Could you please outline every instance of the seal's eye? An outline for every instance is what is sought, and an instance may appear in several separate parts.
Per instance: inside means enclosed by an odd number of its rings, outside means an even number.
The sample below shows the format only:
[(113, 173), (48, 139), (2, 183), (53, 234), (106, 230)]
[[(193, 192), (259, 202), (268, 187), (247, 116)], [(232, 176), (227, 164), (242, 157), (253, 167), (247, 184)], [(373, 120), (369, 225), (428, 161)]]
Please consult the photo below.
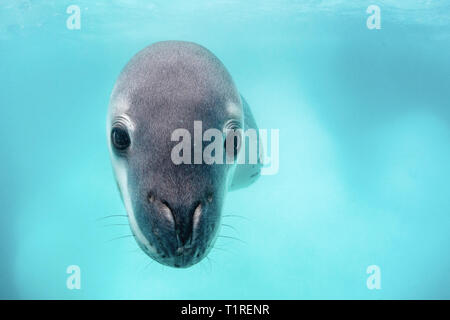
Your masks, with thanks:
[(122, 151), (129, 147), (129, 146), (131, 142), (130, 137), (126, 129), (119, 127), (114, 127), (111, 132), (111, 139), (112, 143), (116, 149)]

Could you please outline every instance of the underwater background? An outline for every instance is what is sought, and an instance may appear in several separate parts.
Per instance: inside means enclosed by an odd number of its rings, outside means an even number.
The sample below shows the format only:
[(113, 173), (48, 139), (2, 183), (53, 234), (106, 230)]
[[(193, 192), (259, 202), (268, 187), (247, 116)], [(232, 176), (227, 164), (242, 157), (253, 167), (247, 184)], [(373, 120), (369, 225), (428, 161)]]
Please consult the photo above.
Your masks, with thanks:
[[(0, 189), (0, 298), (13, 299), (450, 299), (450, 1), (370, 1), (220, 0), (216, 1), (58, 0), (0, 0), (0, 104), (1, 108)], [(248, 102), (260, 128), (280, 130), (279, 173), (262, 177), (249, 188), (227, 193), (223, 222), (235, 228), (223, 228), (222, 233), (242, 241), (221, 237), (207, 259), (188, 269), (172, 269), (152, 261), (140, 251), (132, 237), (117, 238), (131, 234), (125, 217), (100, 218), (126, 214), (113, 175), (106, 143), (106, 114), (110, 94), (118, 74), (131, 57), (146, 46), (160, 40), (183, 40), (197, 42), (212, 51), (225, 64), (239, 89)], [(68, 290), (66, 268), (76, 264), (81, 270), (81, 290)], [(71, 30), (66, 26), (70, 4), (80, 7), (81, 29)], [(372, 4), (380, 7), (381, 29), (369, 29), (366, 22), (371, 14), (365, 11)], [(377, 264), (381, 273), (381, 288), (369, 290), (367, 268)]]

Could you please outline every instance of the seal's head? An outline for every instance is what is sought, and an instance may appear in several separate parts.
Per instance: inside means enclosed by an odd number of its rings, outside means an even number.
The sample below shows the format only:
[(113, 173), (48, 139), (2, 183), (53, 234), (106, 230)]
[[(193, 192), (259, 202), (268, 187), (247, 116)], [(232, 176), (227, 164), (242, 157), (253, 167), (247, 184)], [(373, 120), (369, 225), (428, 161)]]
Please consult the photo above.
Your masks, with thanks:
[[(107, 134), (109, 148), (116, 179), (129, 219), (132, 231), (140, 247), (152, 258), (163, 264), (176, 267), (188, 267), (198, 262), (207, 255), (217, 237), (220, 221), (222, 205), (235, 165), (223, 164), (175, 164), (172, 160), (171, 153), (177, 142), (172, 141), (171, 136), (176, 129), (183, 128), (194, 134), (194, 121), (201, 121), (203, 130), (214, 128), (221, 130), (228, 128), (234, 129), (242, 127), (243, 119), (242, 102), (231, 77), (221, 62), (208, 50), (194, 43), (174, 41), (156, 43), (144, 49), (131, 59), (121, 73), (112, 92), (107, 121)], [(223, 154), (229, 155), (228, 146)], [(194, 142), (191, 147), (194, 156)]]

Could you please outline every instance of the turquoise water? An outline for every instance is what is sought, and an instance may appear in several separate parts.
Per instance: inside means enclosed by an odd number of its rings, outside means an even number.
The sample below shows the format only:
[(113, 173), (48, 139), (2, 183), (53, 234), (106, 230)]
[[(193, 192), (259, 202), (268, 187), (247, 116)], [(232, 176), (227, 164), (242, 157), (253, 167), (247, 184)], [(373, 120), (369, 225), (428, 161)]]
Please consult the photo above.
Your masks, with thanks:
[[(232, 1), (97, 1), (43, 1), (3, 0), (0, 4), (0, 40), (1, 170), (0, 297), (43, 299), (115, 298), (160, 299), (273, 299), (350, 298), (371, 299), (450, 298), (450, 184), (450, 4), (446, 1)], [(108, 215), (125, 213), (112, 173), (105, 137), (106, 112), (112, 87), (122, 67), (139, 50), (156, 41), (173, 39), (194, 41), (210, 49), (222, 60), (250, 105), (259, 127), (280, 129), (280, 167), (277, 175), (261, 177), (252, 187), (228, 194), (223, 213), (244, 216), (224, 218), (233, 228), (222, 232), (243, 241), (221, 238), (208, 259), (189, 269), (172, 269), (153, 262), (140, 251), (132, 238), (110, 240), (130, 233), (124, 217), (97, 220)], [(381, 29), (368, 30), (366, 8), (373, 3), (381, 7)], [(81, 270), (81, 290), (69, 290), (66, 286), (68, 265), (78, 265)], [(69, 30), (66, 25), (68, 5), (78, 5), (81, 10), (81, 30)], [(381, 289), (368, 290), (366, 268), (376, 264), (381, 270)]]

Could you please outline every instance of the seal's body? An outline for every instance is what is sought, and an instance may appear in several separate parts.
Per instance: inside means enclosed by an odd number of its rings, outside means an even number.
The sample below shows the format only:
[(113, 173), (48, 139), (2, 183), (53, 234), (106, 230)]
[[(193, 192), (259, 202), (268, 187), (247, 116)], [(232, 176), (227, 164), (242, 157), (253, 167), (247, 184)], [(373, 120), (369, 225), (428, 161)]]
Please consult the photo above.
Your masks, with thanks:
[[(227, 190), (248, 186), (259, 176), (260, 164), (175, 164), (170, 157), (175, 143), (170, 138), (175, 129), (184, 128), (193, 133), (194, 121), (201, 121), (204, 131), (208, 128), (257, 129), (247, 104), (241, 97), (224, 65), (209, 51), (203, 47), (190, 42), (168, 41), (153, 44), (136, 54), (122, 71), (112, 92), (107, 119), (107, 134), (109, 148), (116, 180), (128, 215), (131, 229), (140, 247), (152, 258), (163, 264), (176, 267), (188, 267), (198, 262), (207, 255), (217, 236), (220, 225), (221, 210)], [(234, 156), (246, 152), (236, 148)]]

